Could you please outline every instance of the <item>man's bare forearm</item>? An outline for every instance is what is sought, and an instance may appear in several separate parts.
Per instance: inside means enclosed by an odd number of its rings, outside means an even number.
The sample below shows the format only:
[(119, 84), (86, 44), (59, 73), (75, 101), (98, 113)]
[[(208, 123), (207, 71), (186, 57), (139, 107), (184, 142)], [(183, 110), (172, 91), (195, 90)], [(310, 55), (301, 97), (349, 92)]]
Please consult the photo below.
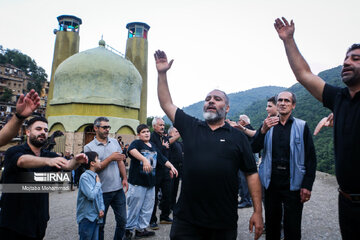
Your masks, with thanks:
[(119, 168), (120, 174), (123, 180), (127, 179), (126, 170), (126, 169), (125, 165), (123, 161), (116, 161), (118, 162), (118, 166)]
[(112, 160), (111, 156), (109, 156), (109, 157), (100, 162), (101, 168), (97, 171), (102, 171), (104, 169), (109, 165)]
[(261, 213), (262, 211), (262, 195), (261, 184), (258, 173), (254, 173), (249, 175), (247, 174), (246, 173), (246, 178), (248, 183), (248, 187), (253, 201), (254, 212)]
[(304, 58), (301, 54), (295, 42), (294, 38), (290, 38), (283, 41), (290, 66), (297, 80), (301, 84), (317, 99), (322, 102), (322, 93), (325, 83), (321, 78), (312, 73), (310, 68), (308, 64)]
[(16, 136), (18, 132), (22, 125), (23, 121), (23, 120), (18, 119), (14, 114), (8, 123), (6, 124), (5, 125), (0, 132), (0, 146), (6, 145), (9, 142)]
[(161, 107), (165, 113), (169, 118), (172, 122), (174, 122), (176, 109), (177, 107), (173, 104), (168, 85), (167, 78), (167, 74), (165, 73), (159, 73), (158, 76), (158, 97), (160, 104)]
[(80, 165), (80, 164), (76, 162), (75, 158), (71, 158), (73, 159), (68, 160), (68, 164), (62, 168), (65, 170), (73, 170), (79, 167)]
[(37, 168), (47, 166), (49, 165), (50, 158), (33, 156), (34, 155), (23, 155), (18, 159), (17, 164), (17, 166), (23, 168)]

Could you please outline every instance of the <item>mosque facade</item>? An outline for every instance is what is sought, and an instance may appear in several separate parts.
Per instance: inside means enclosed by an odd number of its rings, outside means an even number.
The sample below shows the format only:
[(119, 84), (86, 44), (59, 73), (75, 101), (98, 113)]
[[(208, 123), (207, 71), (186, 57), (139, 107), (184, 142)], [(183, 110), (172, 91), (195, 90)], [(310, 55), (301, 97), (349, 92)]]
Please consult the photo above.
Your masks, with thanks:
[(147, 55), (148, 49), (147, 36), (150, 27), (146, 23), (136, 22), (127, 24), (128, 36), (125, 56), (121, 56), (108, 48), (104, 40), (99, 40), (99, 47), (79, 52), (80, 27), (82, 19), (69, 15), (58, 16), (59, 28), (53, 31), (56, 35), (52, 69), (46, 113), (49, 124), (50, 135), (57, 130), (63, 132), (64, 136), (57, 139), (57, 145), (55, 151), (61, 152), (68, 151), (75, 154), (79, 153), (83, 150), (83, 146), (94, 138), (93, 122), (97, 117), (102, 116), (109, 118), (111, 128), (109, 136), (115, 138), (120, 135), (125, 143), (129, 143), (135, 139), (136, 127), (141, 123), (146, 123), (147, 97)]

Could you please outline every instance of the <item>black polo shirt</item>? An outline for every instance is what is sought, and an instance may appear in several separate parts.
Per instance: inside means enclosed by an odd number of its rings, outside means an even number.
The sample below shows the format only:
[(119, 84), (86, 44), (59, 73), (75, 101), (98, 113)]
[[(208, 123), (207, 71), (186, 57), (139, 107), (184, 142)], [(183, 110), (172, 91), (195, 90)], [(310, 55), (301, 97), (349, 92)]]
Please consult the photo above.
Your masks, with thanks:
[(184, 147), (183, 175), (181, 188), (181, 192), (177, 206), (175, 207), (174, 214), (179, 218), (192, 224), (204, 227), (216, 229), (235, 229), (237, 226), (237, 221), (238, 217), (237, 212), (238, 185), (238, 170), (251, 174), (257, 172), (256, 164), (251, 149), (250, 145), (245, 135), (240, 131), (232, 127), (227, 123), (223, 126), (213, 131), (206, 123), (186, 114), (182, 110), (177, 109), (175, 117), (175, 125), (183, 139)]
[[(3, 193), (1, 197), (0, 206), (1, 206), (0, 217), (0, 227), (6, 228), (32, 238), (40, 238), (44, 236), (49, 218), (49, 193)], [(51, 167), (31, 168), (21, 168), (17, 166), (18, 159), (23, 155), (35, 155), (26, 142), (25, 144), (12, 147), (7, 150), (5, 154), (4, 165), (4, 170), (1, 182), (5, 184), (8, 183), (18, 183), (17, 180), (22, 172), (54, 172), (59, 170)], [(40, 157), (58, 157), (57, 153), (41, 150)]]
[(335, 161), (335, 168), (337, 180), (340, 187), (343, 191), (350, 193), (356, 193), (360, 194), (360, 173), (359, 175), (360, 167), (360, 92), (357, 92), (353, 98), (351, 98), (348, 88), (342, 88), (336, 87), (326, 84), (323, 93), (323, 105), (333, 111), (334, 115), (334, 139)]

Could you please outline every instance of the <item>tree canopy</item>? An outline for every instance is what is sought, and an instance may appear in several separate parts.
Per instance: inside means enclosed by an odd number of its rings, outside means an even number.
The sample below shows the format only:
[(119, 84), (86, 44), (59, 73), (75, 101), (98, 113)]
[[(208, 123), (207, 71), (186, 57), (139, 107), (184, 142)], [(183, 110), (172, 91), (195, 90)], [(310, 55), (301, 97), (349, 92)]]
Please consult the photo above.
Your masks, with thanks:
[(27, 55), (15, 49), (4, 49), (2, 45), (0, 45), (0, 64), (10, 64), (22, 70), (26, 75), (30, 77), (33, 81), (29, 81), (27, 88), (28, 91), (34, 89), (40, 96), (43, 86), (44, 82), (46, 81), (48, 76), (43, 68), (37, 65), (36, 61)]

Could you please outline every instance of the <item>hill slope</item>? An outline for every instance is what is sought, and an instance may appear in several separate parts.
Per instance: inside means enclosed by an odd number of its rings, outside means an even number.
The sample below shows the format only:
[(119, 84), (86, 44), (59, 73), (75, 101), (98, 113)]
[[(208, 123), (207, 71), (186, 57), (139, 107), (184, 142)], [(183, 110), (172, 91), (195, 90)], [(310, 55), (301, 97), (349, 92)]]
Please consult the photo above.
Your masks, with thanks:
[[(310, 95), (308, 91), (298, 83), (289, 88), (288, 90), (296, 94), (297, 98), (297, 104), (293, 114), (296, 117), (307, 121), (311, 131), (313, 132), (317, 124), (323, 117), (327, 116), (331, 112), (326, 108), (324, 108), (322, 104)], [(325, 128), (316, 136), (313, 137), (317, 156), (318, 164), (317, 169), (320, 171), (326, 172), (334, 174), (334, 164), (333, 141), (333, 133), (331, 128)], [(266, 100), (261, 100), (254, 103), (243, 111), (250, 117), (252, 125), (257, 128), (261, 125), (262, 121), (266, 118), (267, 114), (265, 110), (266, 106)], [(318, 75), (328, 83), (335, 86), (343, 87), (345, 86), (342, 82), (340, 75), (341, 70), (341, 66), (327, 70), (320, 73)]]

